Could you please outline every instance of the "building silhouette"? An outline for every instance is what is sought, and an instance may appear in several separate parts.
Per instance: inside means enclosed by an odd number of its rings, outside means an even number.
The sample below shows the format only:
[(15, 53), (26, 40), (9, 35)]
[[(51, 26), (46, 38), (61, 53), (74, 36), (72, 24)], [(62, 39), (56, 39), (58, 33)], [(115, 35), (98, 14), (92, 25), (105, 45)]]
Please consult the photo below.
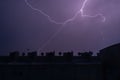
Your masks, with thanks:
[(97, 56), (92, 56), (93, 53), (91, 51), (89, 52), (82, 52), (84, 53), (78, 52), (78, 56), (73, 56), (74, 52), (73, 51), (67, 52), (61, 52), (57, 53), (60, 55), (56, 56), (55, 54), (55, 51), (47, 52), (40, 52), (42, 53), (38, 56), (37, 52), (35, 51), (26, 53), (22, 53), (21, 57), (20, 54), (18, 51), (10, 52), (9, 56), (0, 56), (0, 80), (9, 80), (7, 79), (16, 80), (120, 80), (120, 44), (116, 44), (109, 47), (103, 49), (98, 52)]

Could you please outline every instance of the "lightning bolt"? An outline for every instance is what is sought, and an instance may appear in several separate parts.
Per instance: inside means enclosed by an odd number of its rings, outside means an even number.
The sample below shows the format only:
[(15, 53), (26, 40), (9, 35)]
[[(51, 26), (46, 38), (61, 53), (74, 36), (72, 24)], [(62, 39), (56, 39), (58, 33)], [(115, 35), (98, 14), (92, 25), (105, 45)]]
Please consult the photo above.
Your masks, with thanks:
[(27, 1), (29, 0), (25, 0), (25, 3), (32, 9), (42, 14), (46, 17), (47, 17), (49, 21), (56, 24), (65, 25), (70, 22), (75, 20), (78, 15), (81, 14), (82, 17), (86, 17), (93, 18), (99, 16), (102, 18), (102, 22), (105, 22), (106, 20), (107, 19), (103, 16), (104, 15), (100, 13), (95, 15), (88, 15), (84, 14), (84, 9), (88, 1), (89, 0), (84, 0), (84, 1), (81, 8), (78, 10), (72, 18), (70, 18), (63, 22), (58, 22), (54, 20), (47, 14), (41, 10), (34, 7)]
[(88, 15), (84, 14), (84, 10), (88, 1), (89, 0), (84, 0), (81, 8), (76, 12), (74, 16), (70, 18), (63, 22), (58, 22), (53, 19), (47, 14), (41, 10), (34, 7), (27, 1), (29, 0), (25, 0), (26, 5), (31, 8), (31, 9), (40, 13), (46, 17), (47, 17), (49, 21), (55, 24), (59, 24), (64, 26), (60, 27), (61, 28), (57, 30), (59, 31), (57, 31), (44, 43), (38, 50), (38, 52), (47, 46), (52, 39), (56, 37), (59, 32), (60, 34), (60, 31), (64, 28), (66, 24), (75, 20), (78, 15), (81, 15), (83, 17), (94, 18), (99, 16), (103, 19), (100, 21), (105, 22), (106, 21), (106, 17), (104, 16), (102, 16), (104, 15), (100, 13), (98, 14), (92, 15)]

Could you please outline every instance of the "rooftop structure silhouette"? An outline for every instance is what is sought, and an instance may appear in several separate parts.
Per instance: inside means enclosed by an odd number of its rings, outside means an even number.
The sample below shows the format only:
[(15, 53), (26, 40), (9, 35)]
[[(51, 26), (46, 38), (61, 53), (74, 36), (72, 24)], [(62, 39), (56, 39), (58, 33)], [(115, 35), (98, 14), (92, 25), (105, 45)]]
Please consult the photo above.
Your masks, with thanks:
[(19, 80), (41, 80), (67, 80), (65, 79), (70, 80), (120, 80), (120, 43), (105, 48), (100, 50), (98, 54), (97, 52), (97, 56), (93, 56), (93, 54), (90, 50), (90, 52), (78, 52), (78, 56), (74, 56), (74, 52), (73, 51), (67, 52), (59, 52), (57, 56), (56, 57), (55, 51), (47, 52), (42, 52), (38, 55), (37, 51), (29, 52), (27, 54), (23, 52), (22, 55), (20, 52), (16, 51), (11, 52), (10, 51), (9, 56), (0, 56), (0, 79), (2, 80), (6, 80), (10, 79), (14, 80), (18, 79)]

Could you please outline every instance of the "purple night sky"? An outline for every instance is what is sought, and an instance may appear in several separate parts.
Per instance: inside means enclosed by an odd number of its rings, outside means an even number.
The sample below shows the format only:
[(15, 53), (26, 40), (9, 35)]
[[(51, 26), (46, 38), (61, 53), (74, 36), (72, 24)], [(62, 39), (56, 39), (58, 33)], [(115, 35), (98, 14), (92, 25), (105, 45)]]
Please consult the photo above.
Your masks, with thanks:
[[(109, 46), (113, 44), (120, 43), (120, 9), (119, 11), (120, 5), (120, 0), (88, 0), (88, 1), (84, 9), (84, 14), (89, 15), (94, 15), (100, 13), (104, 15), (106, 19), (105, 23), (101, 21), (103, 19), (99, 16), (97, 16), (93, 18), (87, 17), (82, 17), (80, 13), (74, 20), (68, 23), (63, 27), (62, 25), (58, 24), (55, 24), (49, 21), (47, 17), (46, 17), (42, 14), (30, 8), (25, 2), (25, 0), (0, 0), (0, 51), (1, 55), (6, 55), (8, 52), (16, 50), (21, 51), (26, 51), (26, 49), (35, 50), (42, 48), (41, 52), (42, 51), (54, 51), (52, 50), (59, 51), (70, 51), (72, 50), (76, 52), (81, 51), (81, 52), (86, 51), (91, 51), (95, 52), (105, 47)], [(41, 10), (47, 14), (54, 20), (58, 22), (63, 22), (75, 15), (76, 12), (81, 8), (84, 1), (85, 0), (28, 0), (29, 3), (36, 8), (40, 10)], [(56, 35), (48, 42), (48, 41), (62, 26), (62, 30)], [(46, 44), (47, 41), (48, 43)]]

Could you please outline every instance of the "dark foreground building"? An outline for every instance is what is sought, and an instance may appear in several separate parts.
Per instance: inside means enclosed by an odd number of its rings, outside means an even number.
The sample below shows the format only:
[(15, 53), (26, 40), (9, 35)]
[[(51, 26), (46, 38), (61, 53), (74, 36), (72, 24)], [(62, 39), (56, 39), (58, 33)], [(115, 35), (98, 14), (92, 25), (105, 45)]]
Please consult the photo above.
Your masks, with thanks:
[(117, 44), (100, 50), (100, 53), (98, 53), (98, 56), (92, 56), (92, 52), (78, 53), (78, 56), (73, 56), (73, 52), (71, 52), (59, 53), (59, 56), (55, 56), (55, 52), (49, 52), (45, 54), (43, 53), (39, 56), (38, 57), (36, 52), (29, 52), (27, 56), (26, 57), (24, 53), (22, 56), (19, 56), (19, 52), (13, 52), (8, 56), (1, 56), (0, 59), (0, 80), (120, 80), (120, 65), (119, 67), (120, 61), (120, 44)]

